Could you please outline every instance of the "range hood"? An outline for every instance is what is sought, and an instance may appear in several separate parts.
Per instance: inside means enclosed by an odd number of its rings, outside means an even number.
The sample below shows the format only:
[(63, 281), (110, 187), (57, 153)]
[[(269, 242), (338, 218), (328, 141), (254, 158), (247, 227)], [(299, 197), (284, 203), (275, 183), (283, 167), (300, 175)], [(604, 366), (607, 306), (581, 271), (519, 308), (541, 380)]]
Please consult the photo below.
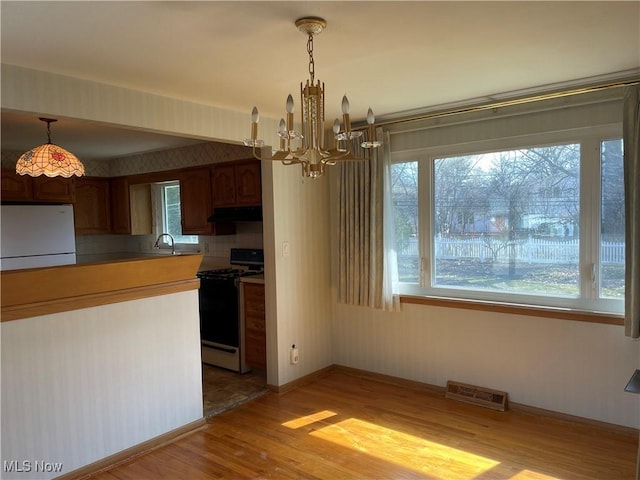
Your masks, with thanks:
[(215, 208), (212, 216), (208, 218), (208, 221), (213, 223), (245, 222), (261, 222), (263, 218), (262, 215), (262, 206), (251, 206), (249, 207), (235, 207)]

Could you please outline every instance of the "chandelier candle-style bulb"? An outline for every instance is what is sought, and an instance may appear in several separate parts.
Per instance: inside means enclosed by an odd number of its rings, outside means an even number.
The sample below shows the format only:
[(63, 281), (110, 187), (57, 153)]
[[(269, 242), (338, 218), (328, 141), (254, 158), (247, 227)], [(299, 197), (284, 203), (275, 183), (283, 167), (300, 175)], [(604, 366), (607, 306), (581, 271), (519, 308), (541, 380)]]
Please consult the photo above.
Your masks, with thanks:
[(368, 135), (368, 140), (362, 142), (361, 145), (364, 148), (376, 148), (381, 146), (381, 142), (377, 141), (375, 135), (375, 118), (373, 112), (371, 108), (369, 108), (367, 113)]
[(374, 124), (375, 122), (375, 117), (371, 108), (369, 107), (367, 114), (367, 122), (370, 126)]
[(338, 135), (340, 131), (340, 122), (338, 118), (337, 117), (334, 121), (333, 125), (334, 141), (334, 145), (337, 150), (338, 148)]
[(287, 123), (287, 130), (291, 132), (292, 130), (293, 132), (294, 112), (294, 102), (293, 98), (291, 94), (289, 94), (286, 101)]
[(288, 135), (284, 118), (281, 118), (279, 124), (278, 130), (277, 133), (280, 138), (280, 151), (281, 151), (285, 150), (286, 146), (286, 140), (288, 139)]
[(257, 107), (254, 106), (251, 113), (251, 138), (243, 140), (243, 144), (246, 146), (255, 147), (261, 147), (265, 144), (263, 140), (258, 139), (258, 133), (259, 113)]
[(258, 131), (259, 113), (257, 107), (254, 106), (252, 110), (252, 116), (251, 114), (252, 122), (252, 128), (251, 137), (253, 141), (257, 140)]
[(343, 116), (343, 120), (345, 131), (348, 134), (351, 130), (349, 111), (350, 107), (349, 102), (345, 94), (342, 99), (342, 104), (341, 104)]

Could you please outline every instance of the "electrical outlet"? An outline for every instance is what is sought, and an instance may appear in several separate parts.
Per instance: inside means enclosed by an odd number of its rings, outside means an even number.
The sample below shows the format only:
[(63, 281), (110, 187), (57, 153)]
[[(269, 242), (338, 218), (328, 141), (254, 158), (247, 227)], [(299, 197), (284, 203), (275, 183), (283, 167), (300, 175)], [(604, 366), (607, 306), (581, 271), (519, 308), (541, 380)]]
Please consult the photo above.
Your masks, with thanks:
[(298, 364), (299, 358), (299, 352), (297, 347), (296, 347), (294, 343), (291, 348), (290, 355), (290, 362), (293, 366), (294, 365)]
[(289, 243), (288, 241), (284, 241), (282, 244), (282, 256), (284, 257), (288, 257), (289, 255)]

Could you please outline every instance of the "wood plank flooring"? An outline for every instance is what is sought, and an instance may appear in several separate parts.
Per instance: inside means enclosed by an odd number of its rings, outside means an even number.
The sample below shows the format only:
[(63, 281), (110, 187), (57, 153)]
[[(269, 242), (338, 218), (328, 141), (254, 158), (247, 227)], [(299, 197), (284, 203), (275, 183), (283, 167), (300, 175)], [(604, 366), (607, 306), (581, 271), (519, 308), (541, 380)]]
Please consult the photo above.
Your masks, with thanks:
[(443, 394), (401, 387), (359, 377), (340, 370), (331, 372), (314, 382), (284, 394), (269, 393), (208, 419), (206, 427), (175, 442), (101, 473), (91, 476), (91, 480), (224, 479), (407, 479), (477, 480), (506, 479), (618, 480), (634, 478), (638, 439), (636, 435), (515, 411), (500, 412), (445, 399)]

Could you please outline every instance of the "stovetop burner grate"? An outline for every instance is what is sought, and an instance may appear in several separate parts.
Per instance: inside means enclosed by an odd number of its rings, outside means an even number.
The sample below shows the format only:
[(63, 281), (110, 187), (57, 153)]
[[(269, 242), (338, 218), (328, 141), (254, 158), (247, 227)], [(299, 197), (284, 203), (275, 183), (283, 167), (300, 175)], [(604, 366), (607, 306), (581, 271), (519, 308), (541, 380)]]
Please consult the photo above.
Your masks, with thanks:
[(221, 269), (217, 269), (204, 271), (198, 273), (196, 277), (207, 279), (234, 279), (245, 276), (254, 275), (261, 273), (261, 271), (252, 270), (248, 270), (228, 268)]

